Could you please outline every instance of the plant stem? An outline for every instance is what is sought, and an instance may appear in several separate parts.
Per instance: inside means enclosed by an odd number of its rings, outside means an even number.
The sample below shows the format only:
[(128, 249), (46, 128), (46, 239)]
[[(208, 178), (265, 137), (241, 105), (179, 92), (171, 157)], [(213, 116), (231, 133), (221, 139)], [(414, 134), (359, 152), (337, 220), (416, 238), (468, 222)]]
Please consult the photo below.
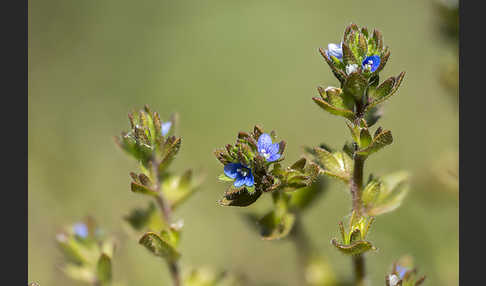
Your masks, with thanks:
[(363, 172), (364, 166), (364, 158), (359, 155), (354, 155), (354, 164), (353, 175), (350, 184), (350, 188), (352, 199), (353, 209), (358, 217), (362, 216), (362, 210), (363, 206), (362, 199)]
[(353, 263), (355, 274), (355, 285), (358, 286), (364, 286), (365, 284), (365, 262), (364, 257), (361, 253), (361, 255), (353, 256)]
[[(362, 197), (363, 175), (364, 164), (365, 158), (359, 155), (355, 154), (354, 157), (354, 164), (353, 175), (350, 184), (350, 189), (352, 197), (353, 210), (357, 216), (357, 217), (361, 217), (363, 208)], [(355, 286), (365, 286), (365, 263), (364, 256), (361, 254), (353, 257), (353, 264), (355, 275)]]
[[(158, 205), (161, 210), (162, 214), (162, 218), (169, 226), (171, 222), (171, 218), (172, 210), (170, 205), (165, 198), (162, 191), (161, 183), (159, 179), (159, 175), (158, 170), (154, 167), (153, 171), (156, 182), (155, 187), (158, 194), (155, 198)], [(174, 286), (181, 286), (180, 272), (179, 267), (177, 261), (168, 261), (168, 266)], [(152, 164), (154, 166), (158, 166), (158, 164)]]
[(175, 286), (179, 286), (181, 285), (180, 274), (179, 268), (177, 262), (171, 262), (169, 263), (168, 264), (169, 268), (173, 282), (173, 285)]

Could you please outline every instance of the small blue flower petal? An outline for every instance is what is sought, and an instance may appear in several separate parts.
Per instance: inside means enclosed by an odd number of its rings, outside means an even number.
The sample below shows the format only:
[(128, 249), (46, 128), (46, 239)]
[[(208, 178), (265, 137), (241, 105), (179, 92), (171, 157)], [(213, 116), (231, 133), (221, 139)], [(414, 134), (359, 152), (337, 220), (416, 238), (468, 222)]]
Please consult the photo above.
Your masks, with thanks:
[(245, 184), (245, 177), (240, 177), (236, 179), (234, 183), (234, 186), (238, 188)]
[(75, 235), (77, 235), (83, 238), (86, 238), (88, 235), (88, 229), (86, 225), (87, 224), (81, 223), (76, 223), (73, 227), (73, 228)]
[(250, 169), (242, 164), (240, 163), (230, 163), (226, 165), (225, 164), (224, 171), (225, 175), (235, 180), (233, 184), (234, 186), (238, 188), (244, 185), (250, 187), (254, 185), (254, 178)]
[(278, 160), (281, 156), (281, 154), (277, 153), (272, 155), (267, 159), (268, 162), (272, 162)]
[(278, 153), (280, 148), (280, 144), (279, 143), (275, 143), (271, 145), (270, 145), (268, 149), (268, 152), (272, 155), (273, 155)]
[(169, 122), (162, 123), (161, 128), (161, 132), (164, 137), (170, 130), (172, 123), (173, 122), (167, 121)]
[(249, 174), (245, 179), (244, 185), (249, 186), (247, 187), (252, 187), (254, 184), (254, 178), (251, 172), (251, 170)]
[(379, 67), (381, 60), (381, 58), (377, 55), (373, 55), (364, 59), (362, 63), (362, 68), (365, 70), (370, 70), (370, 72), (374, 72)]
[(273, 143), (272, 140), (271, 136), (268, 134), (264, 133), (263, 135), (262, 133), (258, 139), (257, 146), (260, 153), (262, 151), (260, 150), (265, 150), (269, 148), (272, 144)]
[(236, 179), (238, 175), (239, 174), (237, 170), (242, 167), (243, 167), (242, 164), (238, 163), (230, 163), (224, 166), (224, 171), (225, 175), (229, 177), (229, 178)]
[(404, 279), (403, 278), (405, 274), (408, 270), (408, 269), (399, 265), (397, 265), (397, 268), (396, 266), (400, 279)]
[(328, 57), (333, 56), (337, 58), (339, 60), (341, 60), (343, 56), (342, 47), (342, 41), (339, 45), (332, 43), (328, 44), (328, 50), (326, 50), (326, 55), (327, 53)]
[(280, 158), (280, 154), (278, 154), (280, 148), (278, 143), (274, 143), (273, 145), (272, 141), (271, 136), (265, 133), (261, 135), (260, 134), (257, 145), (259, 154), (265, 158), (267, 162), (271, 162), (276, 160)]

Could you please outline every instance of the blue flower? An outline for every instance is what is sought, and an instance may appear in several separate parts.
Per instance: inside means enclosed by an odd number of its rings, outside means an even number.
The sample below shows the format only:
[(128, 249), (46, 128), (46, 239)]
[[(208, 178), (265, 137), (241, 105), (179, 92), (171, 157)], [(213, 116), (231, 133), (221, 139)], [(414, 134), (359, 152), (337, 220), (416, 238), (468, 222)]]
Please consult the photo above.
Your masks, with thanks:
[(370, 72), (374, 72), (379, 67), (381, 60), (379, 56), (377, 55), (373, 55), (365, 58), (362, 63), (362, 68), (365, 70), (370, 70)]
[(161, 132), (164, 137), (170, 130), (172, 123), (173, 122), (167, 121), (169, 122), (162, 123), (161, 128)]
[(230, 163), (224, 166), (224, 174), (230, 178), (235, 179), (234, 186), (238, 188), (244, 185), (251, 187), (254, 185), (254, 178), (250, 169), (240, 163)]
[(88, 235), (88, 229), (86, 225), (87, 224), (81, 223), (76, 223), (73, 227), (73, 228), (75, 235), (79, 236), (83, 238), (86, 238)]
[(339, 45), (332, 43), (328, 44), (328, 50), (326, 50), (326, 53), (328, 57), (334, 56), (335, 57), (339, 60), (341, 60), (343, 56), (342, 47), (342, 41)]
[(280, 147), (278, 143), (273, 143), (271, 138), (269, 134), (263, 133), (265, 134), (261, 134), (259, 138), (257, 143), (258, 151), (266, 160), (266, 161), (271, 162), (278, 160), (280, 158), (279, 149)]
[(408, 270), (408, 269), (399, 265), (396, 266), (396, 271), (397, 271), (400, 278), (400, 279), (404, 279), (403, 278), (405, 274)]

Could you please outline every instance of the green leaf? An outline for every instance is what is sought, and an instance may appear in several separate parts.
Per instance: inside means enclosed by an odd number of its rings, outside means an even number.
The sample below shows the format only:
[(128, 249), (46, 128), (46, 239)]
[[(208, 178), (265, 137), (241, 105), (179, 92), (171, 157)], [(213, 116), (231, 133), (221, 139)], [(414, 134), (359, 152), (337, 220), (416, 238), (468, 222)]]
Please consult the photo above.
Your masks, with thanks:
[(336, 66), (336, 64), (329, 58), (324, 49), (320, 48), (319, 47), (319, 51), (322, 56), (331, 69), (331, 70), (333, 74), (340, 82), (344, 82), (344, 81), (346, 78), (346, 74)]
[(331, 153), (321, 148), (317, 147), (313, 149), (317, 153), (317, 158), (320, 162), (322, 167), (321, 172), (329, 176), (337, 178), (343, 180), (344, 182), (348, 182), (350, 178), (352, 171), (353, 167), (351, 158), (344, 152), (338, 151)]
[(381, 184), (381, 182), (376, 180), (371, 180), (366, 186), (363, 191), (362, 196), (362, 200), (365, 207), (369, 205), (372, 205), (378, 198), (380, 194)]
[(342, 46), (343, 58), (343, 62), (345, 65), (358, 64), (358, 62), (355, 56), (351, 50), (347, 43), (343, 42)]
[(111, 283), (112, 277), (112, 267), (111, 260), (109, 256), (103, 253), (100, 257), (97, 263), (97, 276), (98, 280), (101, 284), (102, 285), (107, 285)]
[(181, 137), (177, 138), (173, 136), (172, 136), (167, 139), (167, 141), (164, 146), (162, 153), (162, 159), (158, 167), (158, 170), (159, 174), (163, 174), (166, 170), (177, 154), (179, 152), (181, 144)]
[(390, 77), (381, 84), (378, 87), (375, 92), (373, 100), (378, 100), (385, 97), (389, 94), (390, 94), (394, 87), (396, 79), (394, 77)]
[(345, 122), (349, 130), (354, 141), (355, 142), (359, 142), (360, 134), (360, 130), (358, 126), (354, 124), (350, 121), (349, 120), (345, 120)]
[(390, 130), (385, 130), (376, 135), (370, 145), (363, 149), (357, 150), (356, 154), (365, 156), (369, 156), (369, 155), (378, 151), (384, 147), (391, 144), (393, 142), (393, 138)]
[(377, 50), (381, 50), (383, 47), (383, 38), (381, 32), (378, 30), (374, 29), (372, 37), (373, 39), (374, 45)]
[(157, 256), (162, 257), (169, 261), (175, 261), (180, 258), (180, 253), (173, 247), (169, 243), (165, 241), (157, 234), (152, 232), (145, 233), (140, 239), (139, 242), (142, 245), (153, 254)]
[(347, 101), (348, 97), (345, 97), (341, 89), (333, 88), (329, 88), (328, 86), (325, 91), (327, 97), (323, 98), (323, 99), (331, 105), (337, 108), (345, 110), (349, 110), (353, 108), (354, 104), (353, 100), (351, 103)]
[(218, 176), (218, 180), (225, 182), (232, 182), (236, 179), (233, 179), (229, 177), (224, 174), (222, 174)]
[(338, 250), (345, 254), (350, 255), (359, 255), (364, 253), (370, 250), (376, 250), (376, 249), (371, 243), (367, 241), (361, 240), (356, 241), (348, 245), (341, 244), (335, 239), (334, 238), (331, 242)]
[(376, 70), (375, 70), (374, 74), (376, 74), (380, 72), (385, 66), (389, 58), (391, 53), (388, 47), (387, 46), (383, 52), (382, 52), (380, 64)]
[(372, 139), (371, 134), (370, 134), (368, 129), (366, 128), (362, 128), (360, 132), (359, 145), (360, 148), (366, 148), (372, 141)]
[(115, 142), (120, 148), (133, 157), (142, 163), (146, 164), (151, 156), (153, 151), (153, 147), (143, 142), (135, 137), (133, 131), (128, 133), (122, 133), (121, 137), (115, 137)]
[(88, 260), (86, 256), (86, 252), (80, 243), (71, 236), (64, 233), (59, 233), (56, 237), (58, 245), (66, 259), (70, 262), (77, 265), (81, 265), (89, 263), (89, 258)]
[(261, 219), (260, 219), (258, 223), (261, 228), (261, 233), (262, 239), (267, 240), (274, 240), (283, 238), (287, 236), (290, 232), (292, 228), (295, 221), (295, 215), (291, 213), (285, 213), (279, 217), (274, 211), (271, 211)]
[(93, 271), (92, 267), (84, 266), (80, 266), (73, 264), (66, 264), (62, 269), (66, 276), (70, 277), (71, 279), (80, 281), (91, 284), (96, 278), (93, 272)]
[[(405, 72), (401, 72), (398, 76), (392, 79), (388, 79), (380, 85), (376, 91), (375, 90), (376, 96), (375, 94), (376, 99), (371, 102), (371, 103), (367, 105), (366, 110), (366, 111), (385, 101), (395, 94), (404, 78), (405, 74)], [(393, 87), (390, 92), (389, 87), (389, 86), (392, 81), (393, 83)], [(380, 94), (378, 90), (380, 89), (381, 88)]]
[(387, 175), (381, 178), (380, 191), (378, 196), (373, 203), (370, 203), (367, 207), (368, 209), (367, 214), (373, 216), (379, 215), (390, 212), (394, 210), (400, 206), (402, 202), (409, 190), (409, 185), (408, 180), (409, 176), (407, 172), (398, 172)]
[(358, 72), (354, 72), (349, 75), (348, 76), (344, 84), (343, 89), (344, 93), (350, 95), (354, 97), (356, 101), (361, 101), (363, 96), (364, 96), (368, 83), (365, 77), (361, 75), (362, 74)]
[(366, 111), (365, 116), (364, 118), (368, 126), (369, 127), (373, 126), (381, 117), (383, 114), (383, 110), (380, 106), (376, 106)]
[(354, 243), (354, 242), (362, 239), (362, 235), (360, 229), (356, 229), (358, 228), (355, 229), (351, 232), (349, 241), (350, 243)]
[(351, 110), (339, 108), (332, 105), (326, 101), (321, 98), (314, 97), (313, 100), (316, 104), (326, 111), (334, 115), (341, 116), (346, 118), (352, 121), (356, 118), (354, 114)]
[(165, 178), (162, 187), (163, 192), (166, 198), (170, 202), (172, 210), (176, 208), (191, 196), (198, 190), (202, 180), (202, 177), (192, 179), (192, 170), (188, 169), (181, 176), (169, 175)]
[(181, 232), (173, 227), (170, 228), (162, 231), (160, 237), (170, 245), (175, 248), (179, 245)]
[(151, 196), (155, 196), (154, 197), (158, 195), (159, 194), (155, 191), (146, 186), (133, 182), (131, 184), (131, 191), (135, 193), (138, 193)]
[(289, 167), (292, 169), (296, 170), (303, 171), (306, 164), (306, 158), (303, 157), (301, 158)]
[(235, 186), (230, 186), (228, 190), (224, 194), (223, 198), (218, 201), (219, 205), (224, 206), (235, 206), (244, 207), (250, 205), (256, 201), (260, 197), (262, 193), (261, 191), (256, 189), (254, 192), (250, 192), (246, 187), (238, 188), (233, 187)]
[(364, 35), (360, 33), (358, 37), (358, 44), (357, 46), (359, 55), (364, 58), (365, 57), (366, 57), (368, 51), (368, 47), (367, 42)]

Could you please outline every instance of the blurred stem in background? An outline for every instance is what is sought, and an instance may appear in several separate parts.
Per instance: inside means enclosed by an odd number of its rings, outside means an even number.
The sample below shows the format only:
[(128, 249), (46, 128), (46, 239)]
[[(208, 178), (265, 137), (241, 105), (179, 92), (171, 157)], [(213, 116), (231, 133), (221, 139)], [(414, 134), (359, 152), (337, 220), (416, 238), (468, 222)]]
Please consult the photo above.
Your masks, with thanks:
[[(173, 221), (171, 219), (172, 210), (170, 205), (165, 198), (161, 189), (161, 184), (158, 178), (162, 177), (162, 174), (159, 174), (157, 168), (153, 168), (153, 172), (157, 173), (156, 180), (155, 189), (158, 194), (155, 198), (158, 205), (161, 211), (163, 221), (169, 222)], [(180, 286), (181, 284), (180, 270), (177, 261), (167, 260), (169, 270), (174, 286)], [(156, 163), (152, 166), (157, 166), (161, 163)]]
[(308, 260), (309, 262), (311, 258), (312, 252), (316, 249), (309, 237), (302, 224), (300, 215), (297, 216), (292, 230), (289, 236), (295, 247), (298, 261), (300, 275), (298, 276), (302, 277), (302, 281), (306, 281), (306, 276)]

